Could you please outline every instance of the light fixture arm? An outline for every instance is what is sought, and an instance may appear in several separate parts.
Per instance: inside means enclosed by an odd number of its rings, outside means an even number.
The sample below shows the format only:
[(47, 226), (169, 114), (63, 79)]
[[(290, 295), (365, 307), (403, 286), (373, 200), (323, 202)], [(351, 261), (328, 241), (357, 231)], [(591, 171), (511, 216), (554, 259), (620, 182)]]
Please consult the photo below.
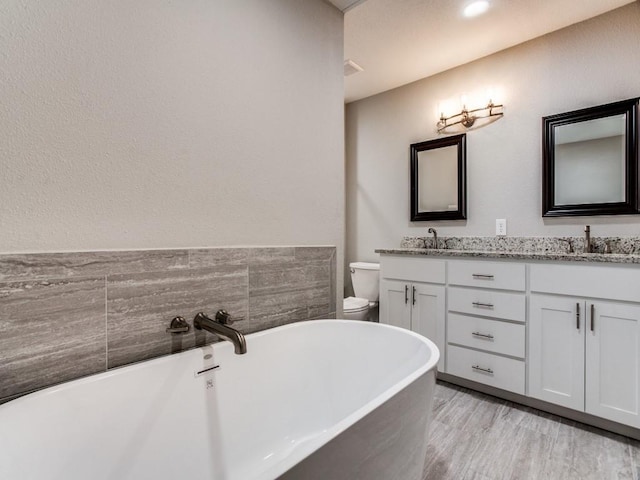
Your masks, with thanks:
[(485, 107), (469, 110), (463, 105), (461, 112), (447, 117), (446, 118), (442, 112), (439, 120), (436, 125), (438, 133), (446, 132), (446, 130), (456, 125), (461, 125), (466, 128), (471, 128), (477, 119), (496, 117), (502, 117), (505, 113), (501, 110), (504, 108), (502, 104), (496, 106), (490, 99), (488, 103)]

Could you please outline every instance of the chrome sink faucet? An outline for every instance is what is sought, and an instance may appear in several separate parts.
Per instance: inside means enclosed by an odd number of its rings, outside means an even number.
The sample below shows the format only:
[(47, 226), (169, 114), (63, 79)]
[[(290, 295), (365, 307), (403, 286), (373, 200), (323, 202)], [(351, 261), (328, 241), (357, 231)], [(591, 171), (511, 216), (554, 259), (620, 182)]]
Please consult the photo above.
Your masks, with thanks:
[(583, 252), (586, 253), (592, 253), (593, 249), (593, 247), (591, 241), (591, 237), (590, 226), (586, 224), (584, 231), (585, 235)]
[(227, 325), (231, 323), (231, 316), (224, 310), (219, 310), (215, 316), (215, 321), (201, 312), (196, 315), (194, 319), (194, 328), (198, 330), (205, 330), (211, 333), (219, 336), (231, 342), (234, 346), (234, 350), (236, 354), (245, 354), (247, 351), (245, 336), (237, 330)]
[(436, 249), (438, 249), (438, 241), (437, 232), (435, 228), (430, 227), (428, 230), (428, 233), (432, 233), (433, 234), (434, 244), (433, 248)]

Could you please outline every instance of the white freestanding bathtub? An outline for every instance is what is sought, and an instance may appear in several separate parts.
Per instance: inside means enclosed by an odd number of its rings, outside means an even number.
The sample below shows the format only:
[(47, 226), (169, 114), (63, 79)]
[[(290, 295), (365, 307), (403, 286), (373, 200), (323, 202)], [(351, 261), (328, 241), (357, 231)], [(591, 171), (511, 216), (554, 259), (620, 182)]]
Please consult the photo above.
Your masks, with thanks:
[(184, 479), (188, 480), (315, 479), (417, 480), (421, 478), (439, 352), (432, 342), (407, 330), (373, 323), (338, 320), (317, 320), (288, 325), (246, 336), (248, 354), (235, 356), (231, 343), (224, 342), (106, 372), (27, 395), (0, 406), (0, 480), (145, 480)]

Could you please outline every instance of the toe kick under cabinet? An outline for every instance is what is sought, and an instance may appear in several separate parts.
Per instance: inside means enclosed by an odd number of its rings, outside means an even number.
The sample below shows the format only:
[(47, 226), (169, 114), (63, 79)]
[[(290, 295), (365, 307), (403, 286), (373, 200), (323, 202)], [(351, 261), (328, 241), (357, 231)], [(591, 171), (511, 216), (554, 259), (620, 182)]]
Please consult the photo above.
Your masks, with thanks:
[[(490, 259), (461, 257), (381, 254), (380, 321), (414, 330), (433, 340), (442, 353), (437, 369), (454, 378), (458, 377), (524, 396), (539, 406), (548, 403), (581, 412), (587, 423), (591, 415), (640, 430), (640, 265), (601, 262), (519, 261), (515, 259)], [(604, 428), (616, 429), (610, 424)]]

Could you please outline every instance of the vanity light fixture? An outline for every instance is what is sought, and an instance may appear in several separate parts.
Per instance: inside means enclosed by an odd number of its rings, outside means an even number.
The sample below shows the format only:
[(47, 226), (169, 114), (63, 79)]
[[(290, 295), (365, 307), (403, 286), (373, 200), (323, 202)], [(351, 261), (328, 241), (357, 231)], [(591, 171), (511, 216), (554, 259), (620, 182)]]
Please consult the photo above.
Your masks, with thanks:
[(463, 104), (461, 112), (455, 114), (447, 117), (442, 112), (439, 120), (436, 125), (438, 133), (452, 133), (451, 126), (461, 125), (467, 129), (471, 128), (475, 124), (476, 120), (483, 119), (487, 119), (485, 123), (493, 122), (504, 115), (502, 104), (496, 105), (491, 99), (485, 107), (470, 110)]

